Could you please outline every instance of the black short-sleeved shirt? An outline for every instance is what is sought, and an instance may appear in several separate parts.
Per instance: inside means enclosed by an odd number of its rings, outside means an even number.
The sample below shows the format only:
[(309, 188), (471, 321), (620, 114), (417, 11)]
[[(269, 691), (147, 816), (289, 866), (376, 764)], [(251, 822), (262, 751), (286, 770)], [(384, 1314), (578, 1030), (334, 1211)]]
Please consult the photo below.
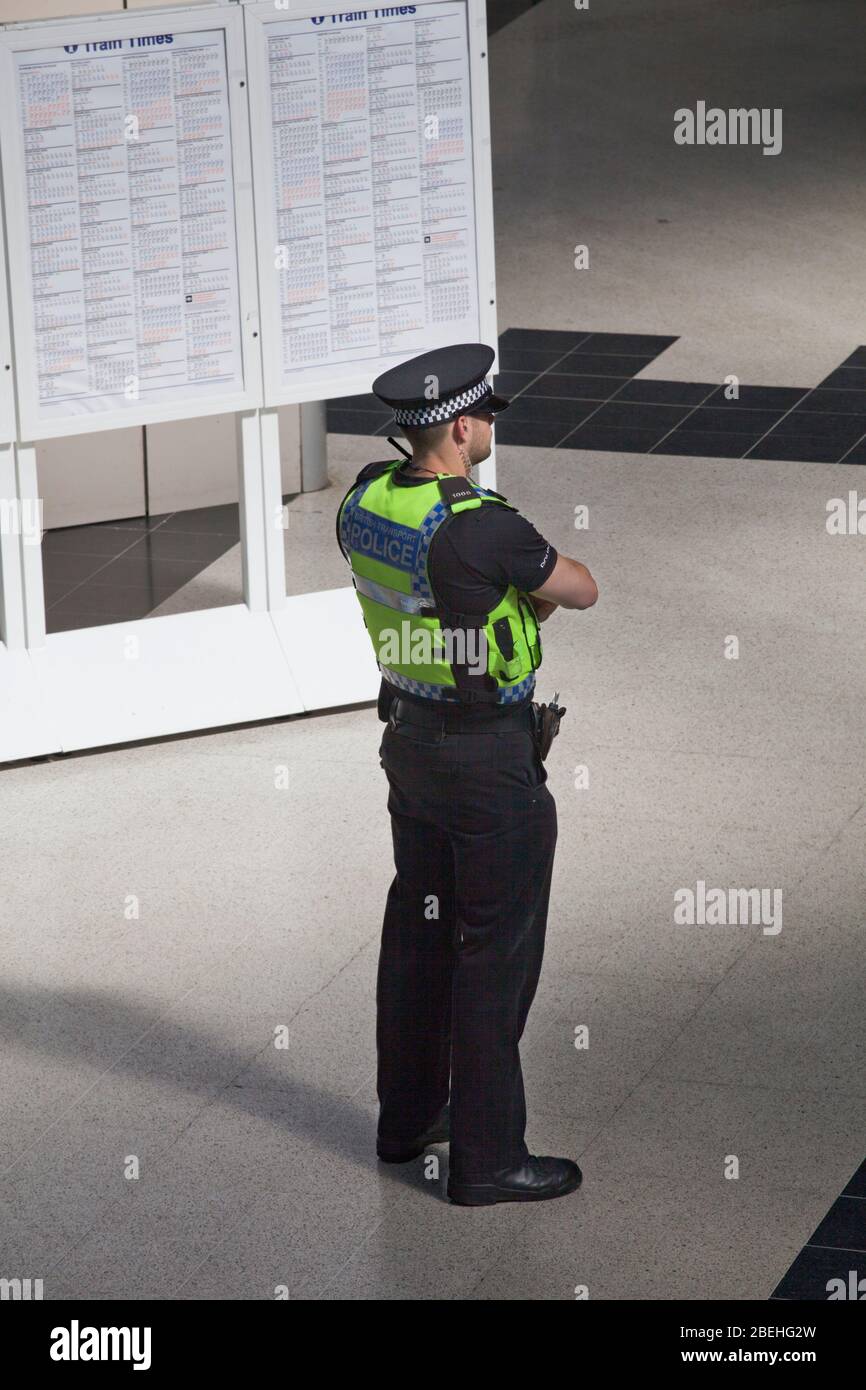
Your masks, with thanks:
[[(501, 504), (489, 503), (454, 515), (434, 536), (428, 557), (428, 571), (434, 594), (439, 602), (455, 613), (485, 615), (494, 609), (503, 597), (510, 582), (528, 594), (540, 588), (550, 576), (557, 560), (557, 552), (525, 517)], [(431, 482), (427, 477), (411, 478), (400, 467), (391, 475), (396, 485), (411, 487)], [(429, 708), (430, 702), (422, 697), (414, 697), (389, 685), (389, 690), (402, 698), (415, 699)], [(467, 713), (490, 713), (490, 706), (474, 705), (465, 708)]]

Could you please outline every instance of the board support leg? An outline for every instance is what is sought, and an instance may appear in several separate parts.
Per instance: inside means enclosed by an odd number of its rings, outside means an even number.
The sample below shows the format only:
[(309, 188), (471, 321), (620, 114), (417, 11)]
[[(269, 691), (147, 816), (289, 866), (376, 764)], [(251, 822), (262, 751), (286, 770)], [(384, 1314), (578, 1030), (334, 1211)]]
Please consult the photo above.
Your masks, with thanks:
[(327, 425), (325, 400), (301, 403), (300, 410), (301, 453), (301, 491), (305, 493), (324, 489), (328, 486), (327, 459)]
[(14, 445), (0, 448), (0, 640), (11, 650), (24, 648), (26, 644), (24, 615), (23, 580), (21, 565), (21, 511), (18, 493)]
[(13, 445), (21, 523), (19, 541), (22, 607), (24, 627), (24, 644), (29, 650), (44, 647), (46, 643), (46, 623), (42, 555), (42, 500), (38, 493), (36, 458), (36, 446), (31, 443)]
[(265, 543), (268, 589), (268, 609), (273, 610), (284, 608), (286, 601), (286, 570), (285, 549), (288, 514), (283, 506), (278, 408), (259, 410), (262, 444), (262, 470), (265, 525)]
[(244, 600), (251, 611), (265, 611), (282, 608), (285, 604), (284, 518), (281, 489), (278, 420), (276, 409), (239, 412), (237, 419), (238, 434), (240, 531), (242, 546), (242, 571)]

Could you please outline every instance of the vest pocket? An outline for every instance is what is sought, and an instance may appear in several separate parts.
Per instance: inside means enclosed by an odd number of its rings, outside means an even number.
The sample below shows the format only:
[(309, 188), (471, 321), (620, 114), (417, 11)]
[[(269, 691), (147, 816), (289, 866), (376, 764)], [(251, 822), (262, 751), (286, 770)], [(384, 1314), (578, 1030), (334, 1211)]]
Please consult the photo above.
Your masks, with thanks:
[(498, 655), (495, 663), (496, 669), (495, 674), (506, 680), (513, 680), (519, 675), (521, 668), (521, 659), (515, 648), (514, 639), (509, 618), (504, 616), (492, 624), (492, 629), (496, 642)]
[[(540, 667), (542, 658), (542, 645), (540, 627), (531, 600), (522, 594), (518, 594), (518, 608), (523, 626), (523, 632), (526, 643), (533, 672)], [(529, 620), (529, 626), (527, 630), (527, 616)]]

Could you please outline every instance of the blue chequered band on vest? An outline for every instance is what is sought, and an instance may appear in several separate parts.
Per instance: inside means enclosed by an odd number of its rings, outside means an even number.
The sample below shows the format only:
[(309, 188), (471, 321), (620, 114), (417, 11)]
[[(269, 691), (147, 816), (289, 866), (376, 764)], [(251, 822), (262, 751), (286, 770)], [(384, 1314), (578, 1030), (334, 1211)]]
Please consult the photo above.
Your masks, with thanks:
[(368, 482), (359, 486), (352, 494), (344, 506), (340, 524), (340, 530), (343, 547), (346, 554), (350, 554), (350, 525), (355, 520), (359, 507), (360, 502), (370, 482)]
[[(410, 678), (380, 664), (379, 668), (383, 676), (395, 687), (425, 698), (461, 704), (460, 696), (455, 687), (438, 685)], [(534, 671), (514, 687), (498, 689), (495, 704), (506, 704), (517, 703), (533, 693), (535, 686), (535, 676)]]
[(431, 543), (436, 531), (449, 514), (449, 507), (441, 500), (437, 500), (420, 523), (421, 540), (417, 557), (417, 564), (412, 577), (412, 593), (432, 605), (435, 601), (428, 579), (427, 568), (427, 558)]

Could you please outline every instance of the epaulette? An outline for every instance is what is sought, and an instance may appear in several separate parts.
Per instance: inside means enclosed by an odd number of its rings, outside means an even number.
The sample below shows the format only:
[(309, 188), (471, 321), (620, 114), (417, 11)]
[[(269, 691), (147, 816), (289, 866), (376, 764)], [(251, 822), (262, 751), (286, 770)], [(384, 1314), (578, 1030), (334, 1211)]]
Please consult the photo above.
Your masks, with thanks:
[(383, 461), (377, 461), (366, 464), (360, 471), (355, 480), (356, 484), (374, 479), (379, 476), (394, 465), (394, 460), (391, 459)]

